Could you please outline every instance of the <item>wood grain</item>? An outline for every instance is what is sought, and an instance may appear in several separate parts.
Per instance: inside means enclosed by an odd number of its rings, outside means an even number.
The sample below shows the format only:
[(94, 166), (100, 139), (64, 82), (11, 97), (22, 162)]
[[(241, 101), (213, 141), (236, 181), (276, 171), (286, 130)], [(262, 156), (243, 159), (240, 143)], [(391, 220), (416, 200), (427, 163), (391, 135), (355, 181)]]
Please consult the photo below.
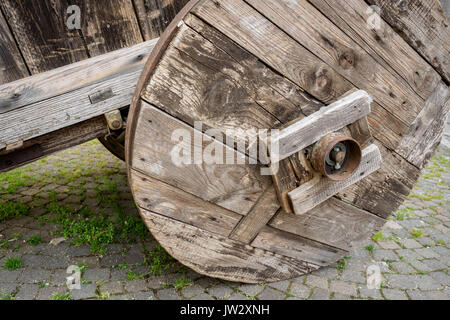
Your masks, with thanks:
[(166, 184), (149, 176), (136, 171), (132, 172), (134, 198), (138, 206), (142, 208), (205, 230), (211, 232), (224, 236), (229, 236), (232, 231), (241, 219), (242, 216), (194, 196), (179, 189)]
[(271, 185), (264, 193), (248, 214), (239, 222), (230, 235), (231, 239), (248, 244), (250, 244), (280, 208), (280, 204), (278, 202), (277, 195), (273, 187)]
[(20, 52), (18, 49), (13, 36), (5, 19), (2, 12), (0, 10), (0, 85), (5, 83), (14, 81), (21, 78), (28, 76), (29, 74)]
[[(219, 142), (166, 114), (142, 101), (141, 111), (137, 124), (131, 166), (136, 169), (150, 176), (198, 197), (216, 204), (234, 212), (244, 215), (248, 213), (266, 189), (270, 184), (270, 179), (260, 175), (259, 167), (255, 165), (221, 164), (208, 164), (204, 162), (196, 162), (192, 155), (188, 155), (192, 164), (175, 164), (172, 155), (177, 146), (181, 145), (195, 153), (198, 149), (204, 150), (209, 146), (223, 151), (222, 163), (226, 163), (227, 152), (231, 152), (235, 158), (240, 157), (248, 163), (245, 156)], [(172, 135), (177, 129), (189, 134), (191, 139), (183, 141), (172, 141)]]
[(289, 278), (294, 274), (300, 275), (318, 269), (317, 265), (248, 246), (238, 242), (161, 216), (146, 210), (141, 210), (144, 220), (154, 236), (171, 255), (187, 266), (198, 272), (226, 280), (237, 281), (248, 283), (271, 282)]
[(356, 247), (360, 242), (367, 240), (368, 236), (373, 230), (377, 230), (384, 225), (385, 220), (367, 212), (334, 198), (331, 198), (303, 215), (294, 215), (281, 211), (271, 220), (270, 225), (274, 228), (302, 236), (309, 239), (313, 240), (349, 251)]
[(365, 0), (371, 5), (376, 5), (381, 9), (380, 14), (383, 19), (412, 47), (420, 53), (439, 73), (447, 83), (450, 82), (450, 34), (449, 21), (442, 8), (439, 0), (409, 0), (401, 1), (379, 0)]
[(397, 151), (401, 155), (411, 163), (422, 169), (426, 163), (432, 156), (440, 142), (446, 125), (446, 120), (450, 111), (450, 90), (442, 81), (435, 89), (433, 93), (426, 102), (424, 108), (412, 125), (407, 135), (403, 137), (401, 144)]
[(369, 19), (374, 13), (366, 3), (362, 0), (307, 0), (313, 5), (325, 16), (329, 19), (353, 40), (391, 74), (397, 74), (420, 96), (426, 100), (430, 96), (440, 80), (440, 75), (412, 48), (383, 20), (379, 18), (377, 28), (370, 28), (368, 23)]

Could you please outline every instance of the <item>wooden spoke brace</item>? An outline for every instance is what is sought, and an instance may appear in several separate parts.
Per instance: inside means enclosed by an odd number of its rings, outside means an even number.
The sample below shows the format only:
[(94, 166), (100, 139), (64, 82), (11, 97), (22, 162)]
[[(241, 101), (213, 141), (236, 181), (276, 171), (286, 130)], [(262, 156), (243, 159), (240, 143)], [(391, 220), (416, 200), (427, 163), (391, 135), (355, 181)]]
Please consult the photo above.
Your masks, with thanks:
[(286, 212), (293, 212), (298, 215), (304, 214), (349, 186), (366, 177), (381, 167), (382, 159), (380, 151), (376, 145), (371, 143), (371, 137), (367, 122), (367, 116), (371, 110), (372, 98), (362, 89), (348, 94), (330, 105), (322, 108), (308, 117), (295, 121), (272, 135), (267, 142), (267, 147), (274, 184), (280, 204)]

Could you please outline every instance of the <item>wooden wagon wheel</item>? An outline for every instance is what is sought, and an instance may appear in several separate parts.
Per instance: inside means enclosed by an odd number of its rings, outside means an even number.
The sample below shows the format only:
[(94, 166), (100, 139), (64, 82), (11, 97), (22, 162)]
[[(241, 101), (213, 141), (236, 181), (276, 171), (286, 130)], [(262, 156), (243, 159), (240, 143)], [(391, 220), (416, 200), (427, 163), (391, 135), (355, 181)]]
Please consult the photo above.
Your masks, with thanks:
[[(417, 180), (421, 169), (438, 144), (449, 108), (449, 89), (441, 78), (448, 82), (448, 59), (440, 64), (444, 69), (434, 68), (377, 15), (376, 27), (368, 25), (369, 6), (362, 0), (340, 1), (317, 0), (305, 1), (273, 0), (194, 0), (187, 5), (164, 34), (149, 60), (139, 83), (130, 112), (127, 133), (126, 153), (130, 185), (141, 214), (150, 231), (166, 250), (182, 263), (203, 274), (229, 280), (253, 283), (291, 278), (334, 263), (360, 242), (382, 227), (386, 219), (403, 201)], [(233, 143), (220, 139), (217, 131), (243, 139), (242, 130), (280, 128), (280, 133), (271, 135), (269, 142), (279, 142), (279, 149), (260, 147), (269, 162), (273, 177), (261, 175), (262, 164), (251, 164), (250, 148), (241, 153)], [(216, 157), (220, 148), (230, 157), (245, 159), (245, 164), (174, 163), (173, 155), (179, 155), (181, 150), (212, 148)], [(173, 132), (188, 133), (191, 139), (176, 140)]]

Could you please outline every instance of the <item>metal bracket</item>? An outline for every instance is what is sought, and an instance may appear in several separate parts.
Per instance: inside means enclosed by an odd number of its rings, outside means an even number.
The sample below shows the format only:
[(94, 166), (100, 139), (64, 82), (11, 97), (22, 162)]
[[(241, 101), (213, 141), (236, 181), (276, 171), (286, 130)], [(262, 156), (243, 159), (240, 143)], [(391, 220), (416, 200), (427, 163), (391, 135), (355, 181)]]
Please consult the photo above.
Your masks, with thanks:
[(108, 126), (109, 129), (114, 131), (119, 130), (123, 128), (123, 120), (121, 115), (120, 110), (114, 110), (105, 114), (105, 116)]

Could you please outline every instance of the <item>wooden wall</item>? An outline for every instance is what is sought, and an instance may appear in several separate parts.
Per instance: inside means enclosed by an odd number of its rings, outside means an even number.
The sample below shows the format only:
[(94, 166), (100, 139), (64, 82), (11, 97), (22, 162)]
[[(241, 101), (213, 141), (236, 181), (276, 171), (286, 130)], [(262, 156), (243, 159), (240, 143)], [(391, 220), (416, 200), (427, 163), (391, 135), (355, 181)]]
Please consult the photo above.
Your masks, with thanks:
[[(189, 0), (42, 0), (38, 1), (20, 0), (1, 0), (0, 5), (0, 85), (92, 57), (159, 37), (177, 13), (178, 13)], [(69, 30), (66, 25), (67, 20), (70, 15), (66, 11), (71, 4), (79, 6), (81, 14), (81, 29)]]

